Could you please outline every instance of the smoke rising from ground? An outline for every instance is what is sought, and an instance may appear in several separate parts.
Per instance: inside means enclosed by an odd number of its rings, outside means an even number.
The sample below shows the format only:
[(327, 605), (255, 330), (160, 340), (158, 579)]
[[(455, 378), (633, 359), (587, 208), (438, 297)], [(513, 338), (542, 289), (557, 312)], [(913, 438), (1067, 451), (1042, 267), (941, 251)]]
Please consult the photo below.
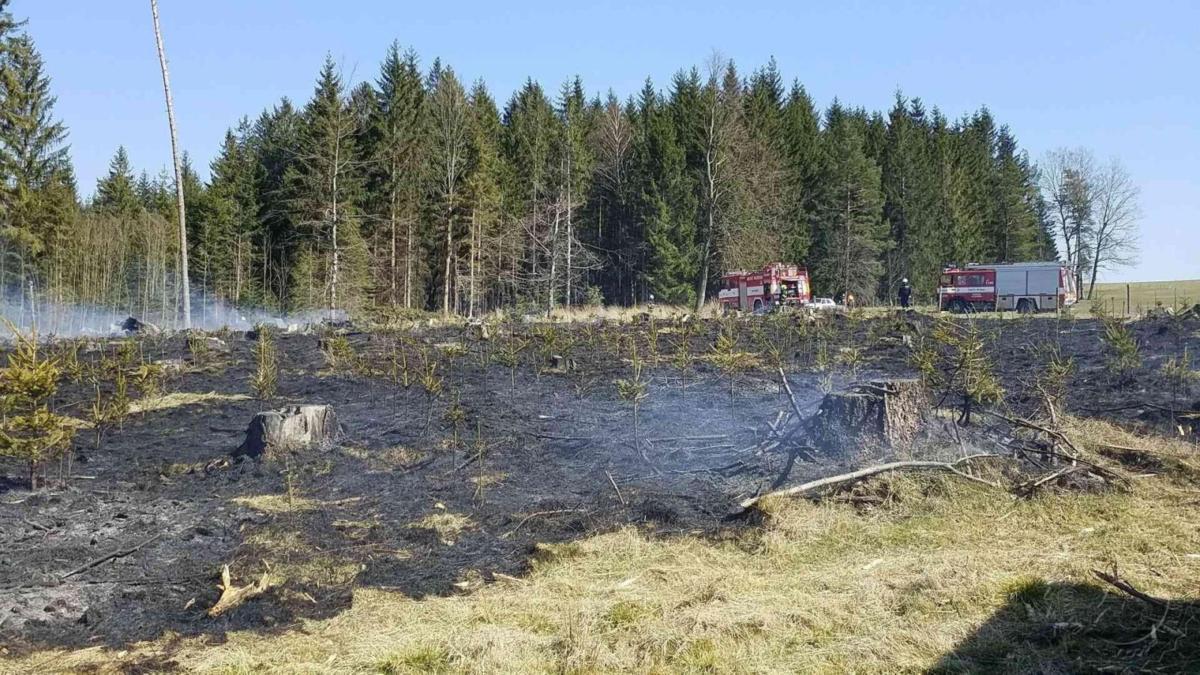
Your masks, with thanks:
[[(164, 331), (179, 330), (183, 328), (182, 316), (172, 311), (147, 315), (91, 305), (53, 302), (38, 298), (30, 298), (28, 294), (6, 293), (0, 300), (0, 316), (15, 329), (23, 333), (35, 332), (42, 337), (104, 337), (124, 334), (123, 324), (131, 317)], [(316, 310), (288, 313), (276, 313), (257, 308), (236, 307), (214, 299), (194, 296), (192, 302), (192, 328), (209, 331), (222, 329), (247, 330), (262, 324), (286, 330), (298, 330), (307, 325), (331, 320), (342, 321), (348, 319), (344, 310)], [(8, 338), (9, 328), (0, 332), (0, 339)]]

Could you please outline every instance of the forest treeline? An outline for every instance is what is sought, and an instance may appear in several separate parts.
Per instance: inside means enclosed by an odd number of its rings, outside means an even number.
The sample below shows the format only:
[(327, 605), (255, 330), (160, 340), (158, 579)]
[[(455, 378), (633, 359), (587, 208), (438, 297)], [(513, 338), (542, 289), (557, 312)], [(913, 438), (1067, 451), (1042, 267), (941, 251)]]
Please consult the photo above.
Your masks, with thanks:
[[(956, 120), (899, 93), (888, 112), (871, 112), (836, 101), (821, 111), (799, 82), (786, 84), (774, 60), (748, 73), (715, 56), (702, 67), (681, 70), (663, 86), (649, 81), (631, 98), (591, 95), (578, 77), (550, 91), (531, 79), (501, 105), (481, 80), (469, 83), (444, 62), (423, 65), (416, 54), (393, 43), (373, 79), (351, 85), (327, 57), (308, 102), (284, 100), (228, 130), (205, 183), (188, 162), (184, 174), (192, 295), (274, 309), (330, 308), (383, 313), (420, 309), (473, 315), (499, 307), (549, 308), (590, 303), (702, 302), (713, 294), (723, 270), (786, 260), (808, 265), (817, 294), (890, 299), (905, 276), (919, 294), (930, 295), (945, 262), (1051, 259), (1057, 257), (1055, 214), (1039, 188), (1039, 172), (1008, 129), (984, 108)], [(136, 172), (122, 148), (87, 201), (78, 194), (65, 144), (67, 129), (54, 118), (49, 78), (23, 26), (2, 12), (3, 86), (0, 173), (4, 183), (0, 283), (28, 295), (168, 316), (179, 299), (173, 177)]]

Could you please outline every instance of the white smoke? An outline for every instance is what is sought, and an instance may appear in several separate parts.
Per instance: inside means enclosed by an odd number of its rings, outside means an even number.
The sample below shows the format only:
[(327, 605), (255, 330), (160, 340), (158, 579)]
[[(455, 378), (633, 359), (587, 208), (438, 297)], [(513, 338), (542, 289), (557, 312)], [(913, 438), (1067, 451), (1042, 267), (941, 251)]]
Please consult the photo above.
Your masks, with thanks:
[[(23, 334), (35, 333), (42, 338), (95, 337), (119, 336), (125, 334), (124, 324), (131, 317), (164, 333), (183, 329), (182, 316), (170, 308), (165, 312), (138, 313), (82, 304), (52, 302), (23, 293), (8, 293), (0, 297), (0, 317)], [(192, 302), (192, 329), (211, 331), (223, 329), (248, 330), (261, 324), (289, 331), (298, 331), (326, 321), (345, 321), (348, 317), (344, 310), (317, 310), (288, 313), (271, 312), (260, 308), (237, 307), (213, 298), (196, 297)], [(7, 326), (0, 332), (0, 339), (8, 339), (10, 331)]]

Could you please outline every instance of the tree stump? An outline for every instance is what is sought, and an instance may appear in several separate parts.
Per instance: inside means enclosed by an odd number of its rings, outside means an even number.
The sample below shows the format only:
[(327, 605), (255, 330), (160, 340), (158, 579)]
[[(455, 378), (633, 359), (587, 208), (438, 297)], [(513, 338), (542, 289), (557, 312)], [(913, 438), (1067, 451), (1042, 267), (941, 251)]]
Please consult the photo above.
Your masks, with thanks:
[(910, 448), (922, 426), (928, 406), (928, 394), (918, 379), (896, 379), (858, 384), (850, 391), (827, 394), (810, 424), (814, 444), (824, 452), (835, 455), (867, 454), (883, 450), (902, 450)]
[(259, 412), (250, 422), (244, 442), (235, 452), (234, 456), (247, 456), (257, 459), (273, 459), (278, 453), (324, 446), (334, 442), (339, 429), (332, 406), (326, 405), (303, 405), (271, 411)]

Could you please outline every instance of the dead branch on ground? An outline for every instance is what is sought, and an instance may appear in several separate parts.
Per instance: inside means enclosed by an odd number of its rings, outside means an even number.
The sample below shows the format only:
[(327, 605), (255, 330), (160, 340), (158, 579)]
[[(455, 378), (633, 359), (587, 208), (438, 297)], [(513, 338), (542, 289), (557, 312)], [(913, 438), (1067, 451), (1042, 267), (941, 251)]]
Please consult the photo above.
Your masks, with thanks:
[(161, 531), (131, 548), (115, 550), (103, 556), (94, 559), (62, 575), (60, 579), (64, 580), (68, 578), (88, 570), (110, 560), (127, 556), (138, 551), (161, 537), (163, 533)]
[(945, 471), (962, 478), (994, 488), (1005, 489), (1000, 484), (986, 480), (960, 470), (959, 466), (972, 460), (1001, 457), (995, 454), (983, 453), (965, 457), (954, 462), (924, 461), (900, 461), (887, 463), (812, 481), (793, 487), (768, 493), (742, 501), (740, 505), (743, 510), (750, 508), (763, 499), (777, 497), (788, 497), (800, 495), (822, 488), (860, 480), (887, 472), (911, 470), (936, 470)]

